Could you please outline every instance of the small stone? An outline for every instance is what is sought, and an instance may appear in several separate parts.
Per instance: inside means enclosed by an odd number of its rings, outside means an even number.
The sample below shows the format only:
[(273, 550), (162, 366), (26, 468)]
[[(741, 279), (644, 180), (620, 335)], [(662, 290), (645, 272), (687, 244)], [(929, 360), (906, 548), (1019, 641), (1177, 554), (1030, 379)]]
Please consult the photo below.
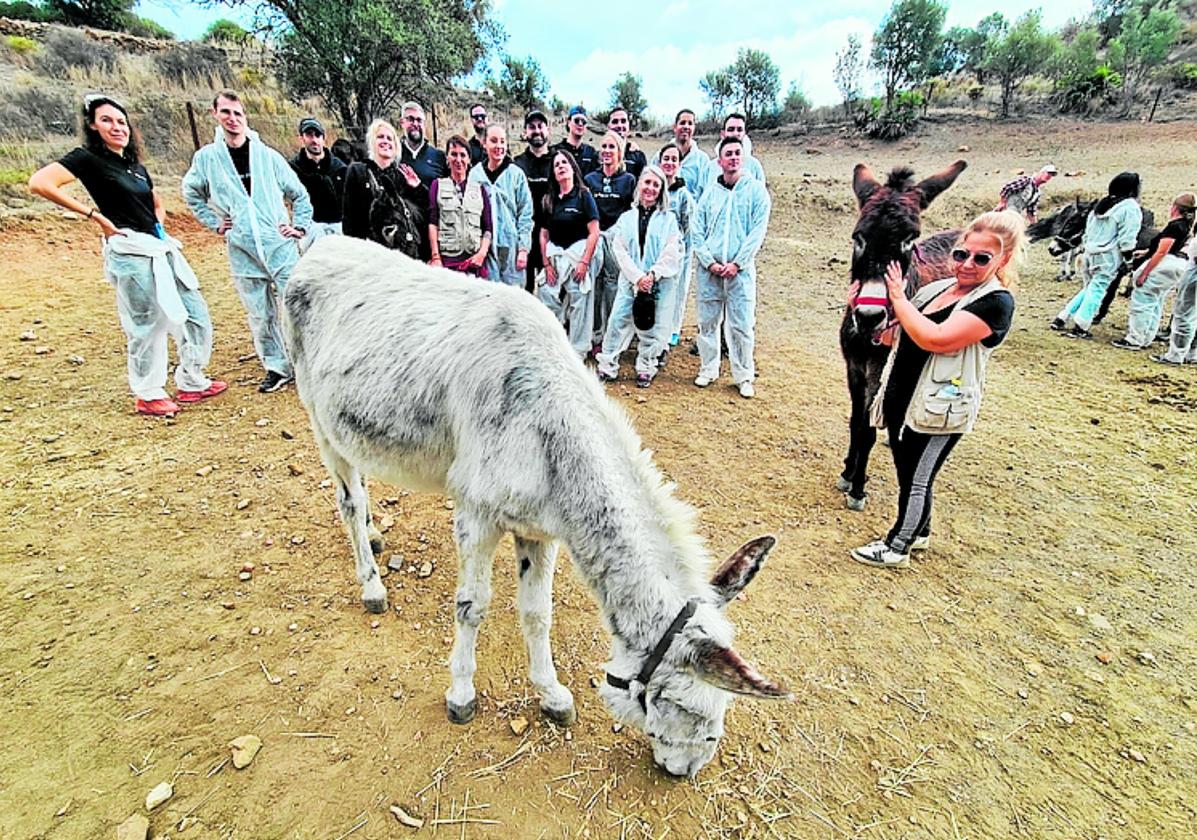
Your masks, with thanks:
[(258, 626), (253, 626), (248, 633), (252, 636), (256, 636), (261, 635), (261, 628)]
[(1156, 657), (1149, 651), (1142, 651), (1137, 654), (1137, 658), (1141, 664), (1155, 666), (1157, 663)]
[(322, 489), (327, 489), (331, 487), (332, 483), (331, 479), (325, 479), (320, 482), (319, 487)]
[(391, 805), (389, 811), (403, 825), (410, 828), (417, 829), (421, 828), (424, 824), (424, 820), (410, 814), (398, 805)]
[(371, 629), (378, 629), (380, 626), (380, 622), (377, 620), (373, 620), (370, 624)]
[(612, 729), (612, 733), (617, 733), (621, 732), (624, 727), (623, 723), (618, 723), (613, 724)]
[(233, 610), (235, 607), (235, 603), (231, 601), (222, 601), (221, 604), (222, 607), (227, 610)]
[(1075, 609), (1075, 614), (1079, 617), (1083, 617), (1086, 615), (1086, 611), (1084, 607), (1078, 605)]
[(252, 573), (244, 571), (238, 573), (238, 579), (243, 582), (247, 582), (252, 580)]
[(10, 371), (6, 373), (6, 378), (11, 381), (20, 381), (23, 375), (19, 372), (15, 371)]
[(426, 561), (419, 566), (418, 577), (423, 578), (427, 578), (433, 573), (433, 565), (430, 561)]
[(81, 366), (85, 363), (85, 359), (81, 356), (76, 354), (71, 354), (67, 360), (70, 364), (77, 366)]
[(269, 425), (271, 421), (267, 418), (261, 418), (255, 422), (255, 427), (265, 427)]
[(287, 628), (289, 632), (295, 632), (299, 629), (299, 625), (295, 622), (291, 622)]
[(254, 735), (243, 735), (231, 741), (228, 745), (232, 752), (232, 764), (237, 769), (242, 769), (246, 767), (254, 760), (262, 745), (261, 739)]
[(880, 772), (882, 769), (882, 765), (879, 760), (874, 759), (869, 761), (869, 768), (875, 772)]
[(164, 803), (173, 796), (173, 788), (170, 782), (164, 781), (155, 787), (146, 795), (145, 806), (147, 811), (151, 811)]
[(1060, 713), (1059, 716), (1060, 721), (1065, 725), (1070, 726), (1074, 723), (1074, 717), (1070, 712), (1065, 711)]
[(972, 150), (969, 145), (962, 145), (958, 147), (957, 151), (961, 153), (966, 153)]
[(205, 465), (196, 470), (196, 475), (200, 477), (205, 477), (211, 474), (214, 469), (214, 465)]
[(288, 470), (292, 476), (298, 476), (302, 475), (304, 471), (302, 467), (296, 464), (288, 464)]
[(1101, 664), (1109, 664), (1113, 659), (1113, 655), (1107, 651), (1101, 651), (1096, 654), (1095, 657)]
[(291, 431), (285, 428), (281, 428), (280, 433), (281, 437), (286, 440), (293, 440), (295, 436)]
[(116, 836), (117, 840), (146, 840), (149, 830), (149, 822), (147, 818), (139, 813), (131, 816), (116, 829)]
[(402, 691), (397, 689), (391, 695), (392, 699), (396, 700), (400, 700), (402, 697)]
[(247, 561), (243, 563), (240, 571), (243, 572), (253, 573), (256, 567), (254, 563), (250, 561)]
[(768, 743), (764, 742), (759, 742), (758, 746), (762, 753), (770, 753), (772, 748)]
[(23, 342), (28, 341), (33, 341), (37, 339), (37, 333), (32, 330), (28, 330), (23, 332), (19, 336), (19, 340)]
[(390, 515), (385, 515), (379, 520), (378, 527), (381, 532), (385, 533), (390, 531), (394, 527), (395, 521), (394, 517)]
[(886, 608), (891, 611), (897, 611), (898, 608), (896, 604), (891, 602), (886, 604)]
[(1041, 663), (1032, 661), (1025, 664), (1025, 669), (1027, 674), (1033, 677), (1037, 677), (1042, 674), (1044, 667)]
[(451, 499), (447, 499), (444, 504), (445, 509), (449, 510), (453, 510), (455, 506), (455, 502)]
[(589, 681), (590, 687), (594, 688), (598, 688), (600, 684), (599, 679), (595, 676), (590, 676)]
[(510, 720), (509, 725), (512, 732), (517, 736), (522, 736), (527, 731), (529, 724), (528, 719), (521, 715)]
[(26, 601), (30, 600), (35, 597), (35, 593), (31, 591), (26, 591), (22, 596), (22, 600), (26, 600)]
[(305, 537), (302, 535), (294, 535), (291, 539), (291, 543), (294, 545), (302, 545), (305, 541)]
[(235, 507), (239, 511), (244, 510), (250, 506), (250, 500), (246, 499), (242, 499), (237, 502)]
[(1113, 626), (1109, 620), (1100, 614), (1095, 613), (1089, 616), (1089, 622), (1093, 629), (1100, 632), (1110, 632), (1114, 630)]
[(53, 349), (48, 346), (41, 345), (36, 347), (34, 351), (36, 355), (46, 355), (51, 353)]
[(387, 561), (386, 566), (393, 571), (402, 572), (405, 561), (403, 554), (391, 554)]
[(1128, 749), (1128, 754), (1131, 759), (1138, 763), (1146, 763), (1147, 760), (1144, 754), (1136, 749)]
[(66, 815), (71, 804), (71, 802), (68, 802), (56, 811), (54, 815), (56, 818), (60, 818)]

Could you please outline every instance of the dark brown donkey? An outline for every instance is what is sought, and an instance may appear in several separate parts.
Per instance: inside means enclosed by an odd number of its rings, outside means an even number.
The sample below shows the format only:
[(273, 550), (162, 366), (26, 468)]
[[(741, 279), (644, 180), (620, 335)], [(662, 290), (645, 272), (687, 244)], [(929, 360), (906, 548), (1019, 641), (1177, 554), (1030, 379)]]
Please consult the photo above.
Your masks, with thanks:
[(856, 165), (852, 184), (859, 206), (859, 217), (853, 233), (852, 282), (861, 284), (846, 310), (840, 330), (840, 343), (847, 369), (847, 379), (851, 402), (850, 440), (844, 468), (836, 487), (847, 494), (847, 507), (859, 511), (865, 507), (868, 459), (877, 435), (870, 423), (870, 410), (890, 348), (880, 343), (880, 334), (891, 322), (892, 314), (884, 280), (886, 265), (896, 260), (906, 275), (908, 297), (923, 283), (952, 275), (950, 253), (960, 231), (944, 231), (921, 241), (921, 212), (955, 181), (968, 164), (961, 159), (943, 171), (916, 183), (910, 167), (896, 167), (883, 185), (865, 164)]

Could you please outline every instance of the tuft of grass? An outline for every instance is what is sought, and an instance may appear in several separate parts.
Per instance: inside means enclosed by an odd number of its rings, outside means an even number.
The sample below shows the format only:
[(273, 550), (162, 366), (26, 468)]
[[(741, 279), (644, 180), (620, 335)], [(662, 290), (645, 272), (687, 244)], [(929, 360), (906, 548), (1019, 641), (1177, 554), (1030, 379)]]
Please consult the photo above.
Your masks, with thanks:
[(18, 55), (25, 56), (30, 55), (38, 51), (40, 48), (39, 44), (34, 40), (23, 36), (15, 35), (7, 35), (4, 40), (7, 47)]

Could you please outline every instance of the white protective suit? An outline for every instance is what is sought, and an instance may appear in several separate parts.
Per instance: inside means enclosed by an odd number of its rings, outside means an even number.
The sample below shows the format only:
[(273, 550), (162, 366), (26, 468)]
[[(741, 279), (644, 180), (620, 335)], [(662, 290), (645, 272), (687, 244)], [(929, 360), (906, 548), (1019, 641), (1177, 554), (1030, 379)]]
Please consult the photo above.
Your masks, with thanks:
[(1083, 265), (1086, 283), (1056, 316), (1060, 321), (1069, 322), (1086, 331), (1090, 329), (1109, 285), (1113, 280), (1123, 260), (1122, 253), (1131, 251), (1135, 246), (1142, 219), (1142, 210), (1135, 199), (1125, 197), (1103, 213), (1091, 212), (1088, 218), (1083, 243), (1084, 252)]
[(522, 169), (510, 162), (493, 185), (485, 172), (485, 161), (471, 168), (467, 181), (485, 185), (490, 195), (492, 215), (492, 241), (486, 260), (489, 280), (515, 286), (524, 286), (526, 279), (525, 270), (515, 268), (518, 249), (530, 250), (533, 225), (533, 202), (526, 176)]
[(1165, 254), (1142, 284), (1138, 284), (1138, 279), (1142, 274), (1142, 267), (1135, 275), (1136, 282), (1129, 305), (1126, 342), (1145, 348), (1154, 341), (1161, 322), (1167, 295), (1176, 288), (1190, 265), (1188, 259), (1172, 254)]
[[(282, 294), (291, 271), (299, 256), (297, 241), (281, 235), (279, 225), (288, 223), (305, 232), (312, 225), (312, 206), (306, 190), (285, 158), (262, 142), (257, 133), (249, 129), (251, 195), (245, 191), (218, 126), (214, 142), (197, 151), (182, 182), (182, 194), (195, 217), (214, 233), (223, 219), (230, 219), (233, 227), (225, 233), (232, 278), (247, 313), (255, 349), (265, 369), (286, 376), (292, 375), (279, 324)], [(284, 199), (292, 204), (290, 217)]]
[(1164, 360), (1177, 364), (1197, 364), (1197, 281), (1197, 240), (1191, 240), (1188, 246), (1190, 257), (1186, 271), (1179, 283), (1173, 308), (1171, 329), (1168, 349), (1163, 355)]
[(204, 391), (212, 384), (203, 372), (211, 356), (212, 330), (208, 308), (200, 292), (198, 279), (181, 253), (181, 244), (173, 238), (161, 238), (124, 228), (123, 234), (110, 237), (103, 243), (104, 276), (115, 288), (119, 318), (127, 339), (127, 365), (130, 388), (137, 398), (147, 401), (169, 398), (164, 386), (167, 378), (168, 358), (167, 335), (174, 336), (178, 353), (175, 380), (178, 390)]
[[(697, 207), (691, 229), (691, 240), (696, 263), (699, 336), (697, 342), (701, 359), (699, 375), (715, 380), (720, 370), (720, 333), (726, 309), (726, 337), (733, 380), (737, 385), (753, 381), (755, 374), (754, 362), (756, 283), (755, 257), (764, 241), (772, 202), (763, 181), (742, 175), (731, 189), (716, 179), (710, 183)], [(731, 279), (713, 276), (708, 269), (712, 263), (726, 264), (731, 262), (739, 267), (738, 275)]]
[(573, 350), (583, 359), (591, 351), (593, 310), (592, 303), (595, 259), (591, 260), (586, 276), (579, 282), (576, 278), (576, 267), (580, 262), (587, 246), (587, 237), (574, 242), (569, 248), (563, 248), (550, 240), (545, 253), (545, 260), (553, 264), (558, 280), (557, 285), (548, 285), (546, 272), (538, 272), (537, 277), (537, 296), (553, 313), (563, 325), (568, 321), (568, 339)]
[[(669, 209), (656, 211), (650, 216), (643, 249), (639, 241), (639, 207), (634, 207), (622, 214), (612, 229), (611, 245), (620, 270), (617, 292), (602, 344), (602, 349), (596, 359), (599, 372), (610, 377), (618, 376), (620, 353), (630, 342), (633, 331), (639, 340), (635, 365), (637, 373), (651, 377), (656, 374), (660, 353), (666, 348), (672, 325), (664, 310), (663, 301), (672, 301), (672, 291), (682, 264), (683, 249), (677, 219)], [(635, 327), (633, 320), (633, 303), (636, 293), (636, 282), (651, 271), (657, 281), (657, 320), (652, 330), (642, 331)]]

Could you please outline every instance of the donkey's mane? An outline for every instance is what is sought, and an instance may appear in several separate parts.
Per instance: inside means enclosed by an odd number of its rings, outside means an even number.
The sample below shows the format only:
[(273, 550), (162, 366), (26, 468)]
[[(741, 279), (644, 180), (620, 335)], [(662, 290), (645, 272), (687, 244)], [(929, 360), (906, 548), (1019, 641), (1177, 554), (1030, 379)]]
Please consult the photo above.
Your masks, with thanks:
[(898, 166), (891, 170), (885, 186), (892, 190), (899, 191), (904, 191), (910, 188), (914, 179), (914, 170), (908, 166)]

